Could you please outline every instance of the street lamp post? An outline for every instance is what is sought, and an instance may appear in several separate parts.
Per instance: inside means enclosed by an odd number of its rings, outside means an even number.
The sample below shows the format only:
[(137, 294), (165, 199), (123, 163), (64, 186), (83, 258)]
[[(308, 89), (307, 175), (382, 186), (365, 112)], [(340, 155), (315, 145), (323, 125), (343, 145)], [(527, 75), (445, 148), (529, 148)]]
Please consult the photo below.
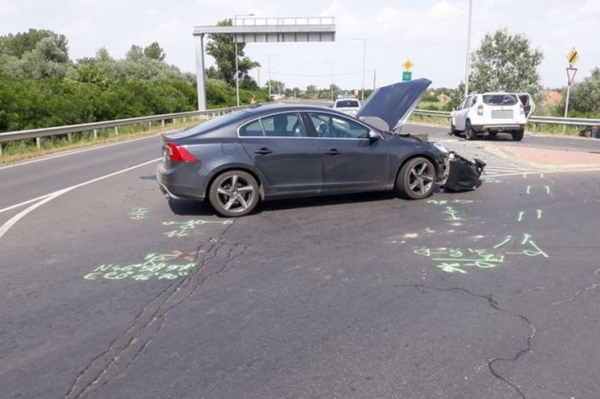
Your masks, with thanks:
[(277, 56), (280, 54), (268, 54), (268, 89), (269, 101), (271, 101), (271, 57), (273, 56)]
[(470, 63), (470, 55), (471, 33), (472, 9), (472, 0), (469, 0), (468, 21), (467, 47), (466, 57), (465, 76), (465, 89), (464, 96), (468, 95), (469, 89), (469, 85)]
[(366, 58), (366, 39), (362, 38), (353, 38), (353, 40), (359, 40), (363, 41), (363, 58), (362, 79), (361, 101), (364, 101), (365, 81)]
[[(235, 72), (236, 90), (237, 106), (240, 106), (239, 82), (238, 57), (238, 51), (237, 36), (238, 35), (234, 34), (235, 56)], [(237, 26), (237, 18), (240, 17), (250, 16), (254, 16), (254, 14), (238, 14), (240, 15), (235, 15), (234, 20), (234, 25)]]

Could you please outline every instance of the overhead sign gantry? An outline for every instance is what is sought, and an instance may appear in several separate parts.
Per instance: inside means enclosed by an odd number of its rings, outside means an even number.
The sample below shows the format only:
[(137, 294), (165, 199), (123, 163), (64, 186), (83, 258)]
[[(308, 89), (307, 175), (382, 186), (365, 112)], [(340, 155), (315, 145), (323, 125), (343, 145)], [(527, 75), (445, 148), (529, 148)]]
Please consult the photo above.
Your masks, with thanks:
[(232, 34), (236, 43), (305, 42), (330, 42), (335, 41), (335, 25), (333, 17), (304, 17), (282, 18), (245, 18), (241, 19), (233, 19), (234, 26), (196, 26), (193, 33), (195, 40), (196, 67), (198, 98), (198, 109), (202, 111), (206, 110), (206, 103), (204, 53), (204, 34)]

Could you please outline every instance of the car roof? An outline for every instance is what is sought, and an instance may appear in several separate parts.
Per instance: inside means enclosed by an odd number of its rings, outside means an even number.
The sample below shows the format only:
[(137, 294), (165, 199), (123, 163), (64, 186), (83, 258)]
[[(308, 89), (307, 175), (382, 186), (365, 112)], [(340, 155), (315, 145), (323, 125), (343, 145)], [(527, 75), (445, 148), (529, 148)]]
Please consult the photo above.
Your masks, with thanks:
[(241, 110), (248, 118), (254, 118), (278, 112), (283, 112), (287, 111), (291, 112), (296, 111), (328, 111), (338, 113), (340, 113), (325, 105), (315, 105), (303, 103), (294, 104), (286, 103), (285, 104), (279, 103), (274, 104), (260, 104)]

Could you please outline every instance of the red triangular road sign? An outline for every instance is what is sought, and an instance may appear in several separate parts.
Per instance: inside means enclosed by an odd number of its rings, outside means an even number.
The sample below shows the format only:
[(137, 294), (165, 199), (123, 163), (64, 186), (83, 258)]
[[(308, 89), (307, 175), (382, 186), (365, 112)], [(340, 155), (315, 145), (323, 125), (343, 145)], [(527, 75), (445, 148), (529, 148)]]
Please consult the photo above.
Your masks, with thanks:
[(567, 71), (568, 83), (569, 87), (571, 85), (573, 81), (577, 71), (577, 68), (569, 67), (567, 67), (566, 70)]

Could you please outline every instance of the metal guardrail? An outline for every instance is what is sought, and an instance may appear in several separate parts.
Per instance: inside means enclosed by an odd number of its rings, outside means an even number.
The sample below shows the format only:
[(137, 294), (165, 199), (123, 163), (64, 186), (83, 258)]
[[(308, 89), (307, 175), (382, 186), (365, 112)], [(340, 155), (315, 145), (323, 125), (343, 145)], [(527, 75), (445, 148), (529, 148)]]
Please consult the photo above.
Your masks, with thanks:
[(122, 126), (133, 125), (143, 123), (161, 122), (164, 127), (166, 121), (177, 119), (182, 119), (200, 117), (205, 117), (210, 118), (249, 107), (247, 104), (246, 106), (223, 108), (204, 111), (194, 111), (132, 118), (110, 121), (98, 122), (64, 126), (26, 130), (11, 132), (0, 133), (0, 157), (2, 154), (2, 144), (13, 141), (32, 139), (36, 139), (37, 148), (41, 148), (41, 138), (46, 137), (60, 135), (68, 135), (71, 142), (73, 133), (93, 132), (95, 140), (97, 137), (98, 130), (113, 128), (118, 136), (118, 128)]
[[(600, 125), (600, 119), (574, 118), (553, 117), (545, 116), (531, 116), (527, 122), (534, 125), (534, 131), (537, 131), (538, 124), (552, 124), (576, 126), (595, 126)], [(440, 117), (450, 119), (451, 113), (447, 111), (421, 110), (416, 109), (412, 112), (417, 115)]]
[[(166, 121), (177, 119), (184, 119), (204, 116), (208, 118), (228, 113), (237, 110), (248, 108), (249, 104), (244, 106), (224, 108), (204, 111), (196, 111), (149, 116), (117, 120), (47, 128), (26, 130), (12, 132), (0, 133), (0, 157), (2, 154), (2, 144), (7, 142), (21, 140), (32, 139), (36, 139), (37, 146), (41, 149), (41, 138), (45, 137), (68, 134), (70, 141), (73, 133), (89, 132), (93, 132), (96, 140), (98, 130), (111, 128), (115, 129), (115, 133), (118, 134), (118, 127), (143, 123), (150, 123), (158, 121), (164, 126)], [(596, 119), (534, 116), (529, 118), (529, 123), (534, 125), (534, 130), (536, 132), (539, 124), (552, 124), (578, 126), (593, 126), (600, 125), (600, 120)], [(446, 118), (450, 119), (450, 112), (444, 111), (422, 110), (417, 109), (412, 112), (417, 115), (430, 116)]]

